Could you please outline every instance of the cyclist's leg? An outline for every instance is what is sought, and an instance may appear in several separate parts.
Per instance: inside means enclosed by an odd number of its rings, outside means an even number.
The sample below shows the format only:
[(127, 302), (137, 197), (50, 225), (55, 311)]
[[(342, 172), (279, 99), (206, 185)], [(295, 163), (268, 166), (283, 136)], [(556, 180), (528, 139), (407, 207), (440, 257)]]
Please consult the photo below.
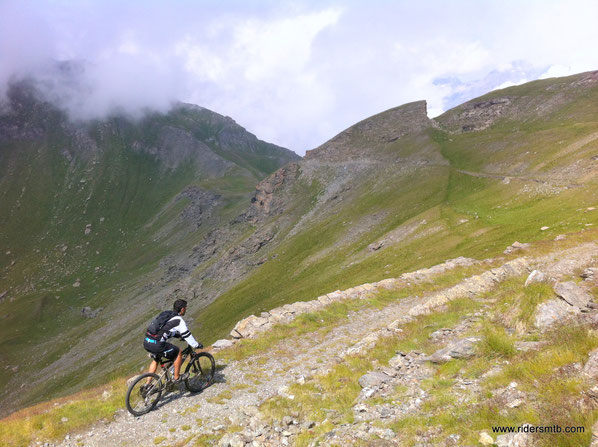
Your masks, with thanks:
[[(162, 344), (153, 341), (146, 337), (144, 341), (144, 347), (147, 352), (149, 352), (153, 360), (150, 364), (149, 369), (149, 373), (155, 373), (157, 369), (158, 365), (158, 361), (160, 357), (163, 348)], [(149, 384), (151, 380), (151, 377), (148, 377), (147, 384)]]
[(165, 343), (164, 350), (161, 355), (169, 360), (174, 360), (174, 377), (176, 381), (178, 379), (181, 366), (182, 362), (182, 355), (179, 348), (174, 345), (169, 343)]
[(182, 353), (178, 352), (177, 356), (174, 362), (174, 379), (177, 380), (179, 379), (181, 366), (182, 366)]
[[(156, 360), (152, 360), (149, 367), (149, 373), (155, 373), (157, 369), (158, 365), (158, 363)], [(151, 380), (151, 377), (148, 377), (146, 383), (147, 384), (149, 384)]]

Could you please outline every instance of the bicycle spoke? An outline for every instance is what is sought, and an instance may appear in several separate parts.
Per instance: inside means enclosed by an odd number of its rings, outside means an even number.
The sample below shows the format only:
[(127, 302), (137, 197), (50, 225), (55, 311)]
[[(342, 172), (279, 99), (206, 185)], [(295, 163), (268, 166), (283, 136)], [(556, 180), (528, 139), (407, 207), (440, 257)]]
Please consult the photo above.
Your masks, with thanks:
[(127, 393), (126, 400), (126, 404), (127, 408), (133, 415), (138, 416), (145, 414), (155, 407), (160, 397), (162, 390), (160, 379), (157, 375), (148, 373), (141, 376), (132, 384)]
[(211, 383), (215, 369), (215, 363), (213, 357), (207, 353), (203, 353), (194, 358), (187, 367), (187, 372), (189, 372), (190, 376), (186, 383), (187, 388), (189, 391), (196, 392), (200, 391), (205, 388)]

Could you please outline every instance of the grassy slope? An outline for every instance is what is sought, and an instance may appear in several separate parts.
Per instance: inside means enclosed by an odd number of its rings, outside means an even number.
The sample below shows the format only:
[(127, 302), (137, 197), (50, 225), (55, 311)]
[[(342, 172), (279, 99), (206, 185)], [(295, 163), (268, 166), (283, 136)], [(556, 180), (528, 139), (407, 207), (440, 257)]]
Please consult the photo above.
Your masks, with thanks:
[[(25, 368), (40, 369), (59, 359), (78, 343), (82, 333), (86, 334), (111, 321), (100, 318), (91, 320), (81, 317), (81, 310), (84, 306), (109, 308), (137, 296), (145, 285), (159, 278), (158, 263), (164, 256), (185, 250), (198, 243), (217, 220), (227, 222), (242, 212), (257, 182), (277, 166), (278, 161), (266, 158), (271, 146), (256, 139), (253, 143), (259, 150), (249, 170), (239, 164), (217, 179), (198, 171), (193, 163), (182, 162), (177, 169), (168, 169), (152, 155), (130, 149), (134, 141), (145, 140), (150, 144), (156, 129), (164, 125), (177, 126), (195, 131), (197, 137), (207, 139), (219, 131), (218, 123), (209, 126), (204, 122), (209, 111), (179, 111), (170, 115), (153, 117), (136, 125), (118, 120), (90, 124), (88, 132), (100, 148), (78, 154), (71, 163), (62, 153), (65, 149), (75, 152), (72, 139), (63, 133), (60, 115), (44, 114), (28, 117), (46, 130), (42, 138), (32, 141), (3, 144), (0, 154), (0, 209), (8, 210), (0, 216), (0, 292), (7, 290), (0, 317), (0, 357), (6, 368), (0, 368), (0, 382), (7, 383), (16, 373), (25, 378), (30, 372)], [(188, 185), (196, 185), (222, 195), (220, 203), (208, 225), (197, 228), (179, 218), (182, 209), (189, 203), (188, 199), (173, 201), (174, 197)], [(89, 364), (82, 370), (74, 363), (72, 373), (28, 388), (28, 393), (19, 393), (24, 402), (32, 403), (79, 389), (82, 379), (89, 385), (106, 380), (114, 371), (107, 368), (101, 379), (89, 377)], [(113, 362), (107, 356), (94, 370), (95, 375)], [(110, 336), (125, 337), (130, 330), (122, 327)], [(92, 231), (85, 236), (85, 228), (89, 223)], [(233, 147), (228, 152), (244, 151)], [(77, 280), (80, 287), (72, 287)]]
[[(459, 256), (482, 258), (497, 255), (515, 240), (530, 241), (554, 237), (561, 233), (578, 231), (598, 223), (598, 213), (584, 213), (585, 208), (597, 205), (594, 192), (598, 182), (596, 176), (590, 176), (581, 187), (568, 189), (554, 195), (535, 193), (536, 184), (514, 180), (505, 185), (500, 179), (475, 177), (461, 173), (457, 169), (513, 175), (538, 176), (550, 168), (534, 169), (549, 157), (562, 168), (579, 160), (586, 166), (590, 155), (598, 154), (598, 142), (594, 141), (562, 157), (555, 157), (559, 149), (595, 131), (598, 120), (598, 88), (570, 92), (567, 103), (556, 108), (550, 115), (532, 119), (526, 117), (499, 121), (485, 131), (456, 134), (434, 129), (427, 131), (439, 151), (450, 163), (450, 167), (420, 167), (407, 175), (395, 176), (386, 172), (382, 182), (362, 184), (332, 216), (315, 222), (297, 235), (285, 241), (276, 251), (278, 257), (260, 267), (254, 274), (219, 298), (199, 315), (205, 336), (211, 340), (224, 336), (241, 317), (285, 303), (313, 298), (326, 292), (392, 276)], [(418, 230), (422, 234), (437, 226), (440, 230), (419, 238), (410, 237), (391, 248), (381, 250), (351, 265), (348, 261), (389, 230), (402, 224), (424, 219), (428, 222)], [(387, 211), (388, 217), (366, 234), (323, 257), (314, 257), (317, 253), (342, 237), (346, 222), (355, 222), (382, 210)], [(534, 100), (553, 96), (544, 89), (550, 85), (571, 80), (541, 81), (488, 94), (479, 100), (486, 100), (506, 94)], [(396, 145), (395, 149), (411, 154), (413, 144), (408, 141)], [(317, 259), (302, 269), (297, 269), (305, 259)], [(488, 166), (503, 166), (503, 171), (485, 171)], [(545, 232), (540, 230), (544, 225), (551, 228)], [(526, 165), (524, 173), (518, 168)], [(317, 191), (312, 191), (314, 201)]]
[[(583, 230), (589, 224), (598, 225), (598, 214), (585, 212), (586, 207), (596, 206), (595, 190), (597, 179), (591, 175), (585, 179), (581, 187), (564, 190), (557, 194), (536, 193), (534, 187), (538, 184), (515, 181), (505, 184), (499, 179), (474, 177), (461, 173), (457, 169), (510, 175), (540, 176), (554, 166), (566, 166), (581, 158), (590, 167), (589, 156), (598, 152), (595, 141), (566, 154), (559, 149), (591, 133), (598, 118), (597, 102), (598, 91), (595, 87), (578, 95), (572, 94), (570, 101), (554, 109), (550, 115), (535, 119), (501, 120), (485, 131), (456, 134), (430, 128), (424, 138), (428, 150), (440, 154), (450, 162), (450, 166), (430, 165), (411, 169), (407, 175), (377, 175), (378, 181), (366, 181), (351, 190), (335, 208), (308, 222), (298, 234), (288, 237), (270, 253), (278, 255), (259, 267), (247, 278), (197, 315), (195, 325), (200, 327), (199, 339), (212, 341), (225, 335), (235, 323), (244, 316), (288, 302), (313, 298), (322, 293), (399, 274), (461, 255), (482, 258), (497, 255), (515, 240), (530, 241), (553, 238), (558, 234)], [(298, 220), (303, 213), (314, 207), (325, 186), (302, 179), (292, 192), (295, 198), (292, 219)], [(399, 243), (370, 254), (365, 250), (368, 244), (380, 239), (387, 231), (425, 219), (426, 223), (419, 226), (415, 233)], [(505, 94), (527, 97), (542, 96), (548, 80), (487, 95), (484, 99)], [(359, 222), (376, 213), (385, 214), (370, 230), (346, 241), (342, 239), (353, 222)], [(396, 142), (389, 150), (403, 151), (407, 155), (417, 153), (415, 141)], [(132, 365), (141, 358), (131, 343)], [(540, 231), (541, 226), (550, 226), (548, 231)], [(334, 247), (339, 246), (327, 253), (323, 249)]]

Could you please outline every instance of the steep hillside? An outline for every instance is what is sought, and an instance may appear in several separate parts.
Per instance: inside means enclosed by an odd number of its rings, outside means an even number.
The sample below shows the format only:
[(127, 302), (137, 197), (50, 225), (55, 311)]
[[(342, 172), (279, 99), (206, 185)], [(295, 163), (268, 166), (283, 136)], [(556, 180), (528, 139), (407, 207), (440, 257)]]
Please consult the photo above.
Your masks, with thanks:
[[(101, 350), (109, 340), (128, 336), (131, 330), (129, 303), (136, 298), (147, 305), (141, 318), (146, 318), (176, 291), (175, 279), (181, 273), (170, 269), (169, 258), (196, 244), (208, 233), (241, 213), (258, 181), (285, 163), (300, 158), (288, 150), (261, 141), (228, 118), (197, 106), (179, 104), (167, 115), (155, 114), (136, 121), (120, 116), (101, 121), (74, 123), (52, 105), (39, 99), (35, 89), (25, 82), (11, 87), (9, 109), (0, 116), (0, 250), (1, 361), (0, 381), (9, 385), (2, 388), (2, 402), (28, 402), (40, 400), (65, 387), (72, 389), (85, 380), (90, 368), (103, 376), (111, 369), (101, 367), (109, 350)], [(82, 353), (75, 352), (84, 335), (100, 328), (101, 335), (81, 346)], [(22, 390), (20, 385), (31, 382), (37, 373), (40, 378), (40, 389)], [(51, 380), (61, 369), (66, 375), (58, 381)], [(11, 405), (2, 404), (3, 411), (11, 410)]]
[[(121, 407), (126, 389), (124, 378), (101, 388), (20, 412), (1, 422), (0, 435), (10, 445), (27, 445), (32, 441), (64, 446), (142, 445), (209, 446), (314, 446), (361, 445), (410, 446), (416, 445), (567, 446), (591, 445), (592, 432), (598, 433), (598, 385), (597, 289), (598, 259), (597, 230), (567, 234), (557, 240), (513, 245), (507, 255), (481, 260), (459, 258), (397, 277), (319, 296), (308, 302), (295, 302), (238, 323), (233, 346), (213, 350), (220, 366), (213, 384), (199, 393), (169, 391), (152, 412), (136, 419)], [(560, 427), (561, 432), (509, 433), (500, 430), (528, 424), (546, 429)], [(89, 421), (102, 420), (88, 428)]]
[[(138, 336), (154, 313), (178, 295), (189, 298), (194, 331), (202, 341), (210, 342), (227, 335), (239, 319), (292, 302), (311, 299), (325, 293), (391, 277), (460, 256), (481, 259), (498, 256), (515, 240), (529, 242), (552, 239), (560, 234), (586, 231), (598, 223), (595, 211), (598, 162), (598, 75), (594, 72), (565, 78), (544, 80), (493, 92), (430, 120), (423, 101), (400, 106), (357, 123), (328, 142), (258, 181), (252, 198), (244, 194), (246, 183), (223, 176), (193, 183), (199, 188), (217, 191), (223, 198), (236, 196), (204, 219), (215, 224), (194, 226), (184, 221), (186, 199), (204, 211), (214, 199), (188, 191), (175, 200), (182, 187), (172, 185), (175, 191), (154, 215), (143, 217), (135, 250), (114, 253), (119, 266), (105, 281), (96, 301), (81, 299), (83, 287), (91, 287), (94, 277), (73, 274), (59, 286), (72, 293), (71, 317), (79, 317), (80, 325), (62, 335), (72, 343), (53, 350), (49, 343), (31, 350), (31, 357), (43, 359), (45, 369), (28, 372), (30, 399), (61, 394), (107, 380), (112, 374), (129, 373), (145, 366)], [(168, 164), (176, 135), (168, 134), (163, 146), (148, 144), (152, 148), (135, 154), (160, 156)], [(82, 239), (89, 223), (91, 237), (101, 224), (81, 218), (74, 230)], [(241, 163), (238, 154), (215, 148), (212, 153), (225, 163)], [(90, 320), (80, 316), (82, 305), (105, 308)], [(16, 299), (10, 312), (16, 319), (31, 314), (29, 306), (17, 307)], [(176, 183), (193, 164), (176, 164), (177, 174), (169, 178)], [(14, 378), (7, 389), (11, 396), (22, 395), (16, 392), (21, 378)], [(49, 295), (41, 309), (49, 308), (62, 301)], [(204, 163), (217, 171), (221, 166), (210, 156)], [(27, 287), (23, 276), (14, 280), (14, 287)], [(250, 171), (265, 168), (246, 159)], [(163, 187), (154, 190), (158, 197), (168, 189)], [(77, 368), (70, 367), (70, 358), (77, 358)], [(14, 187), (15, 203), (22, 189)], [(65, 253), (81, 244), (73, 241)], [(7, 364), (18, 365), (14, 355)]]
[(498, 254), (515, 240), (534, 241), (588, 228), (596, 224), (598, 215), (584, 210), (595, 206), (598, 165), (598, 73), (592, 72), (565, 78), (543, 80), (494, 92), (449, 111), (435, 120), (427, 119), (424, 102), (411, 103), (382, 113), (358, 123), (311, 152), (291, 171), (285, 167), (259, 185), (252, 210), (263, 221), (278, 224), (280, 245), (269, 245), (269, 260), (252, 274), (209, 306), (198, 318), (209, 334), (225, 335), (240, 316), (263, 311), (281, 304), (428, 266), (456, 256), (481, 258)]

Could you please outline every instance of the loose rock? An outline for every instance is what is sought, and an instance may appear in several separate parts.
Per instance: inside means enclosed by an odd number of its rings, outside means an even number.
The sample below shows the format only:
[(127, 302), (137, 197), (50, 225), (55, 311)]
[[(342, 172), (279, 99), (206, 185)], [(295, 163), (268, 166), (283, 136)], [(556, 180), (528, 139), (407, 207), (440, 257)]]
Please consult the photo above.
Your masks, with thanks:
[(575, 282), (569, 281), (570, 282), (558, 283), (553, 287), (556, 294), (570, 305), (581, 309), (585, 308), (592, 301), (592, 296), (584, 289), (576, 284)]
[(547, 279), (547, 275), (542, 272), (538, 270), (533, 270), (528, 277), (525, 282), (525, 287), (532, 283), (539, 282), (545, 282)]
[(598, 380), (598, 348), (589, 353), (588, 359), (582, 370), (582, 375), (586, 377), (591, 380)]
[(449, 361), (452, 359), (464, 359), (473, 357), (475, 354), (475, 344), (481, 339), (477, 337), (471, 337), (459, 340), (448, 345), (448, 346), (437, 351), (425, 359), (434, 363), (440, 363)]
[(572, 306), (560, 299), (552, 299), (540, 304), (539, 304), (536, 310), (534, 323), (537, 328), (544, 329), (556, 323), (560, 323), (572, 316), (580, 313), (579, 309)]

